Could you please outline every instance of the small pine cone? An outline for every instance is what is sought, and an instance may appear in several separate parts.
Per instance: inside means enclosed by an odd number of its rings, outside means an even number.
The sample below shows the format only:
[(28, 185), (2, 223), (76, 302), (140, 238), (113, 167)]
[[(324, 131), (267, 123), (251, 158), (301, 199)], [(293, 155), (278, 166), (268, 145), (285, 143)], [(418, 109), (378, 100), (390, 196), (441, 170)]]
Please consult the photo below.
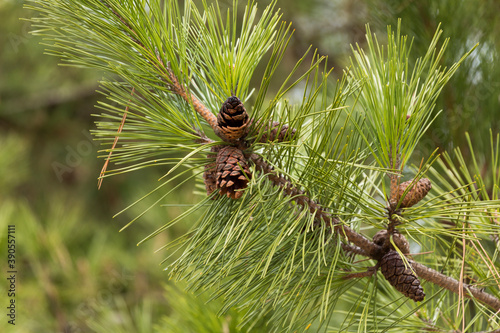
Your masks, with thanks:
[(243, 191), (235, 191), (247, 188), (248, 180), (251, 176), (246, 159), (241, 150), (235, 147), (227, 146), (219, 150), (216, 160), (216, 185), (222, 195), (226, 194), (229, 197), (233, 199), (238, 199), (243, 195)]
[[(393, 240), (396, 245), (403, 254), (409, 254), (410, 252), (409, 242), (407, 240), (404, 235), (400, 234), (396, 229), (393, 234)], [(375, 234), (373, 238), (373, 242), (379, 246), (383, 246), (388, 236), (388, 234), (387, 230), (381, 230)], [(391, 249), (394, 249), (392, 245), (391, 243)]]
[[(209, 154), (208, 153), (207, 158), (214, 161), (204, 166), (206, 167), (203, 175), (204, 179), (204, 182), (207, 193), (207, 195), (211, 195), (216, 189), (217, 188), (216, 181), (216, 164), (215, 160), (218, 152), (221, 148), (220, 146), (214, 146), (211, 148), (211, 152), (216, 154)], [(213, 199), (217, 199), (214, 196)]]
[(391, 249), (388, 253), (383, 256), (379, 263), (381, 268), (381, 272), (389, 283), (405, 296), (415, 301), (424, 301), (425, 294), (418, 278), (409, 267), (405, 267), (403, 260), (397, 252)]
[(270, 126), (265, 126), (264, 132), (259, 141), (259, 142), (263, 143), (277, 141), (279, 142), (288, 141), (292, 139), (296, 132), (296, 130), (292, 128), (292, 129), (287, 125), (282, 125), (278, 121), (273, 121)]
[[(413, 206), (425, 197), (432, 187), (430, 180), (426, 178), (421, 178), (418, 182), (414, 183), (413, 187), (408, 191), (406, 195), (401, 202), (399, 208), (405, 208)], [(403, 195), (408, 186), (410, 186), (413, 180), (409, 180), (399, 185), (397, 197), (397, 201), (399, 201)], [(396, 202), (392, 202), (394, 206), (398, 203)]]
[(215, 133), (225, 141), (234, 142), (243, 137), (247, 134), (247, 126), (249, 122), (249, 118), (245, 108), (240, 100), (236, 97), (232, 96), (225, 101), (222, 106), (217, 117), (217, 125)]

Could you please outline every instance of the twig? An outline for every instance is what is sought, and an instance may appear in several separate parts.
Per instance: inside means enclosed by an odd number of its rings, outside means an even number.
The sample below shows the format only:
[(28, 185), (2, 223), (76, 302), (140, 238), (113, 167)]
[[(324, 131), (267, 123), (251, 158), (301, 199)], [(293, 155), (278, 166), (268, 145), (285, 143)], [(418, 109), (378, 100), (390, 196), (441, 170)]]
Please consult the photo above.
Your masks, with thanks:
[[(388, 154), (390, 167), (396, 174), (392, 173), (388, 175), (390, 180), (390, 193), (388, 203), (389, 201), (390, 212), (393, 212), (396, 206), (399, 199), (398, 194), (399, 185), (402, 173), (400, 169), (400, 161), (399, 142), (396, 147), (396, 154), (395, 159), (392, 153), (392, 144), (389, 145), (389, 150)], [(391, 225), (394, 223), (391, 221)], [(392, 234), (392, 231), (389, 233)]]
[(368, 256), (366, 252), (362, 249), (360, 247), (349, 244), (343, 243), (341, 245), (344, 251), (353, 253), (354, 254), (362, 255), (364, 256)]
[(170, 80), (171, 81), (170, 86), (172, 87), (172, 91), (176, 94), (180, 96), (187, 102), (193, 106), (196, 112), (197, 112), (207, 121), (214, 131), (217, 129), (217, 117), (200, 101), (192, 94), (185, 89), (178, 81), (177, 77), (175, 75), (171, 70), (167, 69)]
[[(460, 285), (459, 281), (438, 272), (412, 260), (408, 260), (418, 276), (441, 287), (453, 292), (459, 294)], [(475, 287), (463, 283), (462, 293), (463, 291), (463, 296), (470, 298), (474, 298), (496, 310), (500, 310), (500, 300), (493, 296)]]
[[(115, 136), (115, 139), (113, 145), (110, 150), (107, 158), (101, 170), (98, 182), (98, 188), (99, 190), (101, 186), (104, 178), (103, 177), (105, 173), (114, 149), (118, 141), (119, 137), (119, 135), (122, 131), (126, 118), (129, 107), (129, 105), (127, 105), (123, 115), (122, 120), (117, 132), (117, 136)], [(135, 91), (134, 87), (132, 87), (131, 95), (132, 97)], [(129, 98), (129, 104), (131, 100)]]

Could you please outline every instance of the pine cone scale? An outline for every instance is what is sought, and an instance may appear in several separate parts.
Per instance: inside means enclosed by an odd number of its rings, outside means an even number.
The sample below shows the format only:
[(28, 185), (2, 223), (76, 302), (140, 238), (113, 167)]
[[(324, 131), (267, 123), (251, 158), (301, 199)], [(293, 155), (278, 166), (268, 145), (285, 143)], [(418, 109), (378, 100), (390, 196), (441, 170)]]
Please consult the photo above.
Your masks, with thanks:
[(238, 161), (239, 160), (233, 157), (229, 157), (226, 161), (226, 163), (230, 164), (234, 164), (233, 165), (237, 163)]

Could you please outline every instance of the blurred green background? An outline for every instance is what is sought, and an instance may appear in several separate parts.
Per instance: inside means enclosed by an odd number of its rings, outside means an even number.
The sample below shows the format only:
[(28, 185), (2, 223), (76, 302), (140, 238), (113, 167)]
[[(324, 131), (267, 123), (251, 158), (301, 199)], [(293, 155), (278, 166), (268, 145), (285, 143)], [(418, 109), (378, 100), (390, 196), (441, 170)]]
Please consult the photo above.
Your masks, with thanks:
[[(101, 96), (96, 93), (101, 73), (60, 66), (58, 59), (45, 55), (41, 40), (30, 35), (31, 23), (19, 19), (33, 14), (22, 8), (22, 1), (0, 0), (0, 231), (1, 303), (0, 332), (235, 332), (241, 314), (234, 311), (222, 317), (217, 316), (218, 302), (205, 306), (206, 297), (196, 297), (183, 291), (183, 284), (172, 284), (160, 264), (167, 253), (154, 251), (189, 228), (190, 221), (185, 221), (141, 246), (135, 245), (144, 237), (199, 199), (193, 192), (193, 183), (182, 187), (180, 192), (168, 198), (167, 206), (155, 208), (122, 233), (118, 230), (149, 205), (147, 200), (113, 219), (115, 214), (154, 188), (158, 179), (168, 170), (157, 168), (105, 179), (101, 189), (97, 191), (97, 179), (104, 160), (97, 158), (99, 145), (91, 139), (89, 131), (94, 128), (92, 113), (97, 113), (94, 106)], [(417, 160), (436, 147), (449, 151), (458, 146), (467, 151), (464, 133), (469, 131), (486, 174), (488, 170), (486, 155), (489, 151), (489, 129), (498, 134), (500, 126), (500, 2), (492, 0), (437, 1), (359, 0), (295, 0), (278, 2), (287, 21), (291, 21), (296, 30), (281, 70), (286, 73), (311, 44), (322, 54), (329, 55), (329, 64), (338, 78), (349, 63), (350, 44), (364, 44), (365, 22), (383, 39), (387, 23), (395, 26), (398, 16), (403, 19), (403, 33), (415, 37), (412, 56), (423, 55), (440, 21), (446, 37), (452, 38), (442, 66), (450, 65), (479, 41), (480, 46), (443, 91), (436, 108), (444, 111), (419, 145)], [(5, 314), (7, 287), (7, 225), (16, 225), (16, 327), (9, 326)], [(227, 8), (232, 1), (221, 1), (221, 6)], [(267, 331), (258, 325), (253, 331)]]

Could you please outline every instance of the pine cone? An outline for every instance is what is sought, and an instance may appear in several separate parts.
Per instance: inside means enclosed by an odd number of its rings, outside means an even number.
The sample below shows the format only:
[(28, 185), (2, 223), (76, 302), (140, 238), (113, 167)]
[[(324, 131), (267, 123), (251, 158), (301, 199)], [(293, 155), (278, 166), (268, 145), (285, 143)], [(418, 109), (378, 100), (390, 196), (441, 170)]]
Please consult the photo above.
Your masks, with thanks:
[[(393, 240), (396, 245), (403, 254), (409, 254), (410, 252), (409, 243), (405, 237), (405, 236), (401, 234), (396, 230), (395, 230), (393, 234)], [(387, 230), (381, 230), (375, 234), (373, 238), (373, 242), (379, 246), (383, 246), (388, 236), (388, 234)], [(391, 249), (394, 250), (394, 248), (390, 242), (391, 246)]]
[[(414, 183), (413, 187), (408, 191), (406, 195), (401, 202), (399, 208), (405, 208), (413, 206), (425, 197), (432, 187), (430, 180), (426, 178), (421, 178), (418, 182)], [(393, 200), (392, 204), (394, 207), (403, 195), (408, 186), (410, 186), (413, 180), (409, 180), (409, 181), (402, 183), (399, 185), (397, 197), (395, 203)]]
[(236, 97), (232, 96), (225, 101), (222, 106), (217, 117), (217, 126), (215, 130), (216, 134), (225, 141), (234, 142), (246, 135), (246, 131), (249, 120), (248, 113), (240, 100)]
[(383, 256), (379, 263), (381, 268), (381, 272), (389, 283), (405, 296), (415, 301), (424, 301), (425, 294), (418, 278), (409, 267), (405, 267), (403, 260), (397, 252), (391, 249), (388, 253)]
[(243, 191), (235, 191), (247, 188), (248, 180), (251, 176), (246, 159), (240, 149), (230, 146), (225, 146), (219, 150), (216, 160), (216, 184), (217, 188), (220, 188), (220, 193), (224, 195), (224, 194), (233, 199), (238, 199), (243, 195)]
[(292, 139), (296, 132), (295, 128), (290, 129), (288, 125), (282, 125), (278, 121), (273, 121), (270, 125), (265, 127), (264, 132), (259, 141), (261, 143), (277, 141), (279, 142), (288, 141)]

